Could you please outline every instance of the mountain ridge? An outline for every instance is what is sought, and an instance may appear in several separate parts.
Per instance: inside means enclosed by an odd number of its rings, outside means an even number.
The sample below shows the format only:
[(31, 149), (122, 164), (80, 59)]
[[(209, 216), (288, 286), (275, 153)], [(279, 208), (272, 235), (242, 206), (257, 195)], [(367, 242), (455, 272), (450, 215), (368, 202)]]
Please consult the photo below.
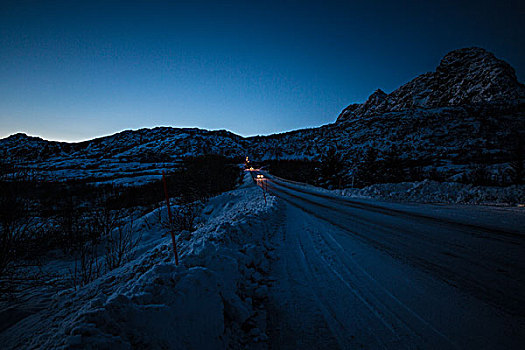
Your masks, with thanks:
[(332, 148), (336, 149), (343, 163), (346, 175), (351, 174), (364, 165), (366, 153), (375, 148), (378, 159), (386, 159), (394, 150), (402, 161), (408, 164), (407, 169), (422, 168), (424, 174), (433, 174), (437, 168), (443, 179), (454, 179), (474, 171), (476, 167), (483, 167), (487, 173), (496, 178), (505, 178), (516, 145), (525, 135), (525, 87), (517, 80), (514, 68), (484, 49), (468, 48), (452, 51), (444, 56), (435, 71), (420, 75), (388, 94), (378, 88), (363, 104), (352, 104), (343, 110), (335, 122), (318, 127), (302, 129), (264, 136), (243, 137), (226, 130), (213, 131), (195, 128), (156, 127), (151, 129), (127, 130), (115, 134), (77, 143), (52, 142), (18, 133), (0, 140), (0, 154), (6, 160), (25, 164), (33, 168), (69, 164), (73, 168), (80, 158), (93, 165), (102, 159), (110, 159), (115, 163), (170, 161), (180, 161), (186, 157), (212, 153), (232, 157), (249, 157), (254, 160), (287, 159), (319, 160)]
[(369, 116), (392, 112), (397, 112), (417, 108), (428, 108), (453, 107), (468, 104), (497, 103), (506, 103), (510, 101), (521, 102), (525, 99), (525, 86), (518, 82), (514, 69), (506, 62), (497, 58), (491, 53), (481, 48), (474, 47), (454, 50), (445, 55), (434, 72), (428, 72), (420, 75), (388, 94), (378, 88), (363, 104), (351, 104), (343, 110), (337, 119), (338, 122), (357, 116)]

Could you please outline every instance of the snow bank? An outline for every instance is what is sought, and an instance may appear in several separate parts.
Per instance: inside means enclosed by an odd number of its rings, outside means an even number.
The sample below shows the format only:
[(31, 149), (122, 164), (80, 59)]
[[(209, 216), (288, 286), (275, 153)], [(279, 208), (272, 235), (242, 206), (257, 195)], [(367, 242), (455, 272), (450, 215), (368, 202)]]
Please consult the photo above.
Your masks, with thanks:
[[(239, 188), (210, 199), (199, 218), (198, 229), (193, 232), (182, 232), (177, 238), (180, 255), (180, 265), (175, 267), (170, 239), (163, 237), (136, 259), (76, 291), (68, 290), (54, 297), (47, 308), (17, 323), (0, 336), (0, 340), (9, 348), (110, 348), (115, 349), (140, 348), (201, 349), (236, 348), (264, 346), (266, 317), (263, 305), (268, 287), (269, 260), (272, 255), (271, 237), (279, 225), (275, 198), (270, 196), (266, 206), (260, 189), (248, 182)], [(150, 231), (149, 236), (156, 231), (158, 238), (163, 234), (160, 224), (144, 224), (143, 228)]]
[(266, 175), (292, 184), (297, 187), (302, 187), (322, 193), (334, 193), (345, 196), (357, 198), (373, 198), (392, 201), (430, 203), (484, 204), (498, 204), (513, 205), (525, 203), (525, 185), (515, 185), (504, 187), (476, 186), (470, 184), (466, 184), (454, 182), (440, 182), (428, 180), (417, 182), (410, 182), (379, 184), (375, 184), (361, 189), (355, 188), (348, 188), (340, 190), (330, 190), (298, 182), (287, 180), (268, 174)]
[(388, 200), (421, 202), (432, 203), (451, 203), (474, 204), (507, 204), (512, 205), (525, 202), (525, 185), (516, 185), (505, 187), (474, 186), (469, 184), (465, 184), (453, 182), (439, 182), (426, 180), (419, 182), (408, 182), (392, 184), (377, 184), (366, 187), (362, 189), (345, 189), (339, 192), (344, 195), (355, 197), (370, 197)]

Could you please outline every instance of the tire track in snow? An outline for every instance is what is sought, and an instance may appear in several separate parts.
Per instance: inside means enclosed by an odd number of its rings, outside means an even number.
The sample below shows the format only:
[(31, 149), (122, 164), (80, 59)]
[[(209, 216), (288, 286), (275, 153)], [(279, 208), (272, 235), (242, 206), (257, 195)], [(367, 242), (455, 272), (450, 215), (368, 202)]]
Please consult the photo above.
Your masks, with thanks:
[[(270, 183), (267, 188), (285, 202), (287, 210), (303, 214), (287, 218), (288, 226), (280, 260), (300, 260), (302, 269), (288, 270), (288, 274), (305, 274), (310, 293), (315, 293), (315, 308), (319, 309), (329, 327), (327, 337), (334, 336), (342, 348), (353, 348), (361, 346), (368, 348), (451, 348), (466, 347), (489, 348), (506, 344), (520, 344), (524, 337), (519, 335), (524, 325), (523, 319), (514, 319), (515, 315), (504, 315), (498, 310), (444, 284), (426, 274), (417, 271), (426, 271), (451, 284), (458, 276), (441, 264), (445, 259), (463, 259), (473, 267), (484, 268), (499, 261), (474, 260), (475, 247), (462, 246), (462, 241), (445, 242), (445, 250), (432, 252), (442, 242), (436, 237), (427, 237), (419, 232), (411, 232), (424, 223), (438, 225), (430, 220), (415, 220), (413, 226), (411, 218), (388, 215), (393, 220), (407, 220), (407, 231), (420, 241), (418, 247), (425, 247), (434, 254), (423, 258), (404, 255), (412, 248), (403, 231), (392, 222), (373, 221), (370, 217), (361, 217), (360, 212), (352, 212), (323, 201), (316, 202), (301, 195), (291, 193)], [(410, 263), (423, 269), (415, 270), (407, 265), (400, 270), (409, 269), (409, 283), (417, 283), (413, 292), (406, 282), (393, 282), (384, 287), (385, 277), (377, 278), (377, 266), (370, 270), (368, 258), (357, 260), (350, 253), (353, 245), (372, 247), (378, 249), (384, 261), (390, 261), (385, 254), (405, 262), (409, 257)], [(470, 281), (461, 281), (462, 290), (472, 282), (479, 293), (487, 293), (474, 277)], [(450, 303), (440, 298), (440, 294), (433, 291), (433, 285), (453, 299)], [(425, 290), (430, 291), (428, 305), (424, 305)], [(481, 240), (480, 235), (465, 235)], [(462, 332), (457, 332), (454, 322), (463, 322), (456, 325)], [(291, 255), (290, 249), (296, 249), (300, 250)], [(455, 225), (439, 225), (445, 229)], [(473, 310), (469, 310), (470, 304), (477, 305)], [(416, 298), (416, 305), (411, 297), (411, 292)], [(404, 283), (401, 293), (397, 287)], [(399, 266), (399, 262), (392, 261), (392, 265)], [(363, 207), (355, 210), (367, 211)], [(460, 225), (461, 230), (465, 229), (465, 225)], [(392, 270), (389, 263), (385, 267)], [(458, 310), (448, 308), (458, 306)]]
[[(460, 222), (443, 218), (439, 218), (431, 216), (413, 212), (391, 208), (384, 207), (380, 205), (355, 201), (349, 198), (343, 198), (332, 195), (323, 194), (312, 191), (308, 191), (302, 188), (289, 186), (284, 182), (291, 182), (291, 181), (279, 178), (272, 175), (269, 179), (270, 182), (297, 192), (322, 198), (337, 202), (348, 207), (370, 211), (389, 216), (399, 216), (407, 218), (416, 219), (433, 222), (439, 224), (448, 225), (460, 230), (465, 233), (473, 235), (480, 235), (484, 238), (519, 245), (523, 245), (525, 238), (525, 232), (516, 232), (504, 230), (472, 224)], [(502, 240), (494, 234), (509, 238), (506, 240)], [(278, 181), (272, 180), (272, 178), (280, 179)]]
[[(454, 231), (432, 229), (427, 234), (428, 228), (415, 229), (419, 223), (402, 222), (396, 226), (384, 221), (379, 217), (366, 217), (367, 213), (349, 212), (327, 204), (313, 201), (309, 199), (280, 188), (275, 183), (268, 187), (285, 201), (316, 217), (334, 225), (398, 259), (407, 262), (428, 272), (452, 286), (460, 287), (491, 304), (503, 309), (510, 314), (525, 315), (525, 305), (520, 298), (524, 295), (518, 291), (523, 289), (523, 278), (515, 279), (511, 276), (519, 276), (523, 268), (517, 261), (508, 260), (504, 255), (498, 256), (487, 249), (487, 243), (483, 244), (478, 241), (464, 242), (460, 245), (454, 242)], [(338, 214), (337, 219), (330, 218), (334, 212)], [(486, 283), (494, 279), (499, 280), (499, 283)], [(508, 274), (500, 273), (500, 270), (513, 272)], [(433, 235), (432, 231), (439, 232), (439, 235)], [(443, 234), (448, 234), (448, 239), (444, 239)], [(475, 245), (480, 244), (483, 250)], [(352, 218), (351, 224), (347, 221)], [(317, 207), (316, 211), (311, 209)]]
[[(406, 330), (411, 334), (416, 335), (422, 339), (427, 338), (426, 345), (429, 345), (428, 338), (429, 330), (442, 341), (436, 340), (431, 344), (444, 343), (440, 347), (447, 345), (454, 348), (460, 348), (455, 344), (449, 338), (424, 319), (407, 305), (402, 302), (389, 291), (385, 288), (351, 257), (339, 243), (335, 240), (330, 231), (325, 231), (324, 235), (318, 234), (319, 239), (323, 241), (334, 252), (335, 258), (333, 261), (340, 260), (338, 265), (340, 272), (334, 267), (333, 271), (343, 283), (357, 295), (359, 291), (350, 285), (350, 281), (354, 281), (356, 285), (360, 284), (358, 280), (366, 280), (362, 282), (366, 287), (364, 293), (358, 297), (364, 300), (375, 299), (368, 304), (374, 304), (379, 305), (375, 310), (382, 310), (387, 311), (392, 314), (387, 316), (392, 319), (389, 327), (394, 333), (396, 325), (404, 325)], [(411, 320), (412, 324), (406, 320), (408, 315)], [(422, 328), (426, 331), (418, 331), (418, 328)], [(380, 311), (375, 313), (381, 315)]]

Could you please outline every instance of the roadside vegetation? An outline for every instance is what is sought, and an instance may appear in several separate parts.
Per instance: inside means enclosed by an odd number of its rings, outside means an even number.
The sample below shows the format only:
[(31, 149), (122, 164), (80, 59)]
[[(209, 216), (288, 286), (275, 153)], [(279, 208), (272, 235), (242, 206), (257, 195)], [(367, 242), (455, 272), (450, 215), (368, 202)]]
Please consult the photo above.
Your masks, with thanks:
[[(165, 196), (161, 179), (136, 187), (87, 183), (87, 181), (42, 181), (26, 170), (17, 170), (14, 164), (1, 164), (0, 183), (0, 297), (7, 297), (26, 288), (52, 280), (61, 287), (77, 287), (90, 282), (102, 274), (120, 266), (132, 258), (133, 250), (140, 241), (141, 237), (134, 224), (135, 219), (164, 205)], [(166, 169), (166, 179), (169, 196), (178, 209), (174, 212), (175, 224), (170, 229), (191, 231), (199, 205), (212, 196), (234, 188), (240, 182), (240, 168), (230, 159), (214, 155), (188, 158), (176, 169)], [(50, 256), (73, 262), (69, 276), (42, 276), (41, 267)]]
[(303, 182), (329, 189), (362, 188), (372, 185), (390, 183), (413, 182), (428, 180), (440, 182), (455, 182), (477, 186), (503, 186), (520, 185), (525, 183), (524, 157), (525, 149), (522, 139), (514, 136), (509, 142), (513, 143), (512, 151), (508, 157), (504, 159), (506, 165), (496, 171), (491, 170), (490, 165), (493, 160), (493, 155), (482, 153), (473, 156), (472, 164), (466, 168), (459, 177), (456, 171), (450, 171), (445, 167), (437, 165), (433, 159), (418, 158), (414, 159), (408, 157), (394, 145), (385, 151), (371, 145), (349, 159), (345, 159), (335, 147), (330, 148), (317, 160), (282, 160), (276, 159), (267, 161), (266, 165), (271, 173), (282, 178)]

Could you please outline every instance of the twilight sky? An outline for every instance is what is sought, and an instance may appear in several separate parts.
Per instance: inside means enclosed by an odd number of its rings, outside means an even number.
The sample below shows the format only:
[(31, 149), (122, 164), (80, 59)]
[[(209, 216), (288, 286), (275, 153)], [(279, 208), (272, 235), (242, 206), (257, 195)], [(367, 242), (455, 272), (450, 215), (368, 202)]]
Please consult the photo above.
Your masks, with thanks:
[(482, 46), (507, 61), (516, 69), (519, 80), (525, 81), (525, 35), (521, 21), (525, 16), (523, 1), (392, 1), (170, 1), (52, 1), (0, 0), (0, 139), (19, 131), (53, 140), (77, 141), (114, 133), (126, 129), (160, 126), (226, 129), (245, 136), (278, 132), (330, 123), (350, 103), (363, 102), (377, 87), (389, 92), (420, 74), (434, 69), (444, 54), (459, 47)]

